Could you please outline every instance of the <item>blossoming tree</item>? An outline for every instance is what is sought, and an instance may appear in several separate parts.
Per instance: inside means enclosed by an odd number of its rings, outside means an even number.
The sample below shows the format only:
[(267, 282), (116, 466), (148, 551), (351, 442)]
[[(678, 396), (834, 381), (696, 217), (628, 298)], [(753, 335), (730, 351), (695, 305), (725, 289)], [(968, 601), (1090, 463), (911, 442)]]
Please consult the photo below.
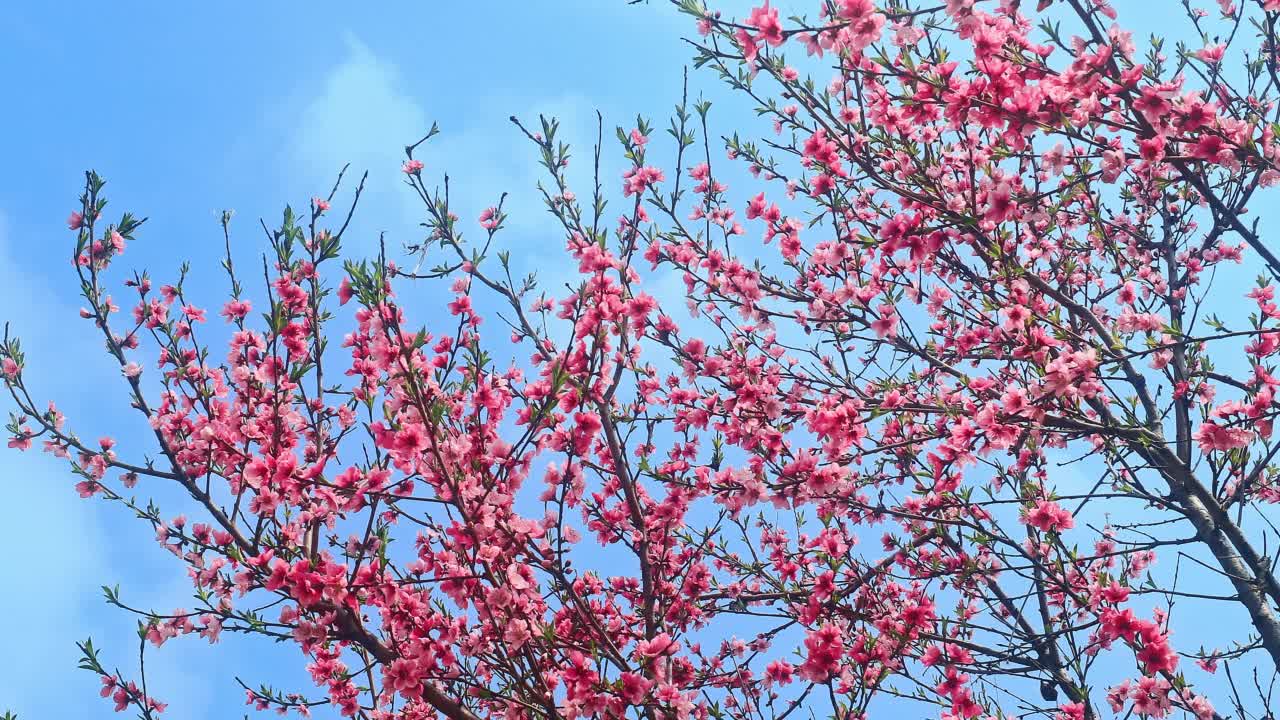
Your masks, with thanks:
[[(691, 0), (677, 0), (696, 25), (695, 61), (755, 103), (774, 133), (714, 139), (706, 103), (678, 106), (667, 137), (642, 122), (617, 134), (630, 168), (612, 205), (595, 146), (595, 183), (572, 188), (554, 120), (522, 126), (548, 173), (541, 190), (579, 275), (563, 289), (513, 277), (501, 201), (470, 223), (452, 213), (448, 184), (437, 185), (423, 141), (406, 148), (405, 180), (422, 202), (426, 238), (411, 247), (431, 270), (409, 272), (386, 258), (340, 260), (359, 187), (342, 213), (331, 207), (343, 185), (273, 229), (264, 300), (254, 301), (228, 239), (227, 348), (201, 343), (209, 317), (182, 288), (119, 272), (116, 261), (143, 222), (107, 214), (103, 180), (91, 172), (70, 223), (83, 307), (155, 435), (150, 449), (87, 441), (26, 381), (20, 341), (6, 336), (0, 356), (13, 407), (10, 447), (40, 447), (68, 461), (80, 494), (126, 505), (189, 572), (199, 607), (141, 616), (146, 641), (235, 631), (295, 643), (318, 690), (245, 689), (258, 708), (365, 718), (540, 718), (1033, 717), (1270, 717), (1280, 646), (1280, 591), (1275, 558), (1280, 443), (1274, 436), (1280, 257), (1249, 212), (1278, 180), (1277, 0), (1181, 4), (1189, 42), (1137, 44), (1104, 1), (817, 0), (811, 17), (784, 18), (767, 3), (734, 20)], [(148, 719), (162, 713), (139, 674), (108, 669), (88, 642), (83, 665), (101, 676), (104, 696)], [(445, 313), (403, 304), (395, 290), (410, 282), (444, 282), (453, 296)], [(135, 495), (152, 484), (179, 485), (198, 515), (173, 517)], [(726, 186), (735, 166), (748, 168), (756, 186), (735, 204)], [(1222, 619), (1207, 644), (1180, 644), (1208, 616)], [(682, 298), (654, 299), (665, 277), (682, 280)]]

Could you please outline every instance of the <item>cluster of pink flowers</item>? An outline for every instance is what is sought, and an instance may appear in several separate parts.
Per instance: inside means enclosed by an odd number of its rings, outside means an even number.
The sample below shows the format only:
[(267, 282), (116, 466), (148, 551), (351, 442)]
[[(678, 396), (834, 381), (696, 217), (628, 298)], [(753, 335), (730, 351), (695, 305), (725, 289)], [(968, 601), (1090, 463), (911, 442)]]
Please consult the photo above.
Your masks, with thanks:
[[(697, 58), (759, 102), (771, 149), (733, 136), (726, 155), (764, 187), (736, 197), (709, 151), (685, 165), (691, 115), (683, 106), (672, 125), (679, 152), (669, 188), (646, 122), (618, 134), (627, 160), (619, 218), (577, 201), (552, 121), (527, 134), (552, 177), (546, 198), (577, 276), (556, 288), (513, 279), (510, 255), (487, 259), (506, 218), (501, 201), (473, 216), (484, 244), (475, 244), (414, 157), (402, 165), (406, 181), (424, 202), (423, 276), (388, 261), (333, 263), (345, 225), (326, 230), (331, 199), (312, 198), (309, 217), (284, 216), (260, 298), (237, 288), (214, 323), (181, 284), (153, 286), (144, 274), (123, 282), (133, 306), (121, 313), (113, 264), (141, 223), (128, 216), (104, 226), (100, 179), (92, 175), (70, 220), (84, 310), (158, 442), (158, 452), (82, 441), (56, 409), (32, 400), (21, 345), (6, 337), (0, 370), (14, 405), (9, 446), (42, 448), (70, 465), (79, 494), (125, 504), (186, 567), (203, 606), (144, 616), (144, 637), (155, 647), (181, 636), (243, 632), (295, 643), (322, 698), (249, 690), (249, 705), (304, 714), (316, 703), (375, 720), (644, 716), (653, 720), (786, 717), (808, 704), (859, 719), (884, 695), (914, 699), (945, 720), (1020, 712), (1071, 720), (1117, 715), (1218, 717), (1199, 685), (1220, 659), (1280, 663), (1280, 585), (1258, 539), (1275, 533), (1258, 522), (1280, 498), (1272, 441), (1280, 320), (1271, 279), (1227, 292), (1257, 307), (1247, 322), (1219, 319), (1207, 300), (1216, 274), (1248, 259), (1280, 280), (1280, 263), (1243, 218), (1253, 194), (1280, 181), (1280, 142), (1267, 118), (1280, 87), (1233, 90), (1226, 75), (1252, 14), (1225, 2), (1220, 12), (1241, 31), (1170, 63), (1157, 51), (1145, 57), (1105, 2), (1057, 3), (1077, 36), (1036, 29), (1041, 6), (957, 0), (911, 11), (866, 0), (821, 2), (816, 21), (786, 19), (767, 1), (737, 21), (700, 13)], [(1183, 665), (1170, 606), (1242, 607), (1245, 628)], [(191, 498), (192, 523), (132, 498), (151, 483), (175, 483)], [(446, 280), (439, 312), (421, 312), (396, 293), (416, 276)], [(120, 675), (96, 669), (117, 709), (164, 710)], [(1215, 589), (1187, 588), (1163, 559), (1177, 551), (1214, 570)], [(1257, 52), (1274, 46), (1272, 15), (1255, 24)], [(1041, 683), (1042, 702), (1023, 699), (1026, 679)], [(200, 341), (215, 331), (226, 335), (225, 353)], [(782, 54), (800, 47), (813, 59), (791, 65)]]

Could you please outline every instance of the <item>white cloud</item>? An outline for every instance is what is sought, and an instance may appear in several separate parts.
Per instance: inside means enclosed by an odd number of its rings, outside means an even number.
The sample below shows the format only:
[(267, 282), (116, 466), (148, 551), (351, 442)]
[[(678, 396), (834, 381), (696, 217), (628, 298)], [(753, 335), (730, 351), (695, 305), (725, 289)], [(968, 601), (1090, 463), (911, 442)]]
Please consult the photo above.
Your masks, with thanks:
[[(0, 593), (0, 617), (7, 618), (5, 639), (8, 650), (0, 653), (0, 710), (11, 709), (23, 717), (68, 716), (80, 708), (96, 707), (100, 701), (92, 691), (94, 681), (86, 675), (83, 682), (66, 682), (76, 671), (76, 642), (85, 638), (94, 624), (93, 615), (100, 604), (98, 588), (109, 580), (108, 559), (102, 551), (107, 545), (93, 508), (75, 495), (72, 479), (62, 463), (33, 449), (26, 454), (0, 447), (0, 493), (0, 547), (5, 548), (6, 592)], [(40, 283), (38, 274), (28, 273), (12, 258), (7, 229), (0, 215), (0, 307), (25, 309), (23, 315), (10, 318), (12, 332), (22, 337), (32, 377), (46, 390), (81, 391), (87, 375), (78, 366), (92, 348), (65, 330), (67, 321), (76, 321), (75, 309), (57, 301)]]
[[(124, 599), (132, 605), (163, 610), (190, 605), (191, 588), (181, 565), (154, 545), (146, 545), (152, 533), (116, 504), (78, 498), (67, 463), (40, 452), (37, 444), (25, 454), (0, 446), (0, 547), (6, 548), (6, 592), (0, 594), (0, 616), (11, 620), (6, 626), (7, 652), (0, 652), (0, 712), (11, 709), (21, 717), (106, 717), (112, 707), (97, 695), (98, 680), (76, 668), (80, 656), (75, 643), (91, 636), (102, 651), (103, 662), (134, 677), (137, 647), (134, 616), (104, 604), (100, 587), (121, 582)], [(37, 402), (53, 398), (68, 417), (68, 427), (91, 439), (104, 430), (123, 441), (124, 453), (148, 451), (149, 446), (126, 442), (133, 438), (148, 439), (141, 417), (129, 408), (125, 386), (91, 325), (78, 317), (70, 268), (58, 265), (50, 278), (30, 267), (31, 257), (19, 254), (0, 214), (0, 307), (24, 309), (7, 317), (11, 333), (21, 339), (27, 363), (24, 375)], [(171, 704), (172, 720), (196, 720), (205, 717), (211, 687), (206, 672), (214, 666), (197, 641), (185, 641), (148, 652), (150, 693)], [(112, 548), (127, 548), (128, 565), (115, 563)]]
[[(419, 200), (402, 182), (403, 147), (422, 137), (436, 120), (440, 121), (440, 133), (414, 155), (425, 162), (429, 188), (443, 182), (444, 173), (449, 175), (452, 210), (463, 219), (463, 233), (474, 240), (483, 236), (474, 219), (505, 192), (508, 221), (498, 245), (511, 251), (515, 273), (537, 270), (546, 287), (558, 287), (574, 273), (563, 251), (565, 234), (546, 210), (537, 183), (551, 184), (536, 147), (507, 119), (514, 114), (532, 131), (539, 131), (539, 114), (560, 120), (559, 140), (573, 147), (569, 176), (579, 197), (589, 198), (593, 148), (596, 138), (596, 111), (583, 97), (567, 94), (533, 103), (474, 89), (465, 98), (417, 97), (408, 89), (398, 66), (354, 37), (347, 36), (345, 54), (319, 84), (316, 94), (293, 103), (303, 109), (286, 158), (292, 194), (326, 192), (341, 166), (350, 163), (349, 179), (369, 170), (368, 184), (345, 246), (350, 255), (372, 254), (379, 232), (386, 231), (388, 252), (396, 256), (406, 241), (417, 242), (424, 211)], [(617, 154), (611, 126), (605, 126), (605, 153)], [(611, 192), (619, 174), (606, 167), (603, 180)], [(465, 113), (445, 103), (466, 102)], [(306, 183), (305, 188), (296, 186), (298, 176)]]
[[(77, 651), (75, 643), (89, 634), (92, 612), (99, 604), (97, 587), (105, 583), (102, 535), (90, 508), (73, 493), (64, 469), (47, 458), (29, 455), (18, 457), (8, 454), (0, 463), (5, 500), (0, 506), (0, 542), (6, 549), (6, 592), (0, 594), (0, 616), (6, 618), (6, 651), (0, 654), (0, 709), (12, 709), (22, 717), (55, 716), (66, 710), (96, 701), (87, 674), (82, 682), (65, 682), (76, 670)], [(62, 688), (72, 687), (77, 697), (69, 698)]]
[(418, 215), (409, 193), (400, 186), (401, 179), (397, 170), (403, 160), (403, 147), (423, 135), (430, 126), (423, 108), (401, 90), (399, 74), (395, 66), (381, 59), (356, 38), (349, 35), (346, 39), (346, 57), (326, 77), (318, 94), (305, 103), (286, 167), (290, 173), (298, 173), (311, 186), (304, 190), (316, 194), (325, 194), (341, 168), (350, 162), (348, 192), (366, 169), (370, 172), (359, 226), (390, 230), (411, 227)]

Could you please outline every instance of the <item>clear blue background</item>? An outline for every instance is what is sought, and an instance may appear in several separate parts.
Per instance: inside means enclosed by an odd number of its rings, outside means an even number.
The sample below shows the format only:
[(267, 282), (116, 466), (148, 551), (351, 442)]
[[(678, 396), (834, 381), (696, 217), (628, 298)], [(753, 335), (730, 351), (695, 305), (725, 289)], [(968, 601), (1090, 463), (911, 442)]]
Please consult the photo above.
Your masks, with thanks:
[[(0, 309), (28, 350), (32, 395), (55, 400), (82, 438), (116, 435), (126, 456), (152, 450), (141, 417), (129, 410), (123, 384), (91, 326), (79, 319), (66, 217), (75, 206), (86, 168), (106, 176), (113, 217), (124, 208), (151, 218), (114, 270), (149, 268), (157, 283), (173, 280), (183, 259), (194, 269), (187, 289), (215, 312), (225, 295), (219, 213), (233, 207), (235, 258), (253, 282), (264, 245), (257, 218), (273, 223), (286, 201), (301, 208), (312, 195), (326, 194), (343, 163), (370, 171), (368, 191), (348, 248), (355, 254), (372, 253), (380, 230), (393, 248), (414, 237), (419, 207), (401, 183), (402, 148), (438, 121), (443, 132), (422, 155), (431, 174), (448, 168), (459, 205), (471, 218), (506, 190), (513, 215), (506, 243), (520, 263), (554, 274), (563, 240), (549, 228), (533, 184), (544, 175), (533, 148), (506, 119), (513, 114), (535, 124), (539, 112), (562, 118), (564, 139), (579, 147), (574, 171), (585, 172), (598, 108), (605, 116), (607, 152), (616, 150), (611, 130), (644, 112), (661, 131), (679, 92), (693, 22), (660, 0), (632, 8), (620, 0), (581, 0), (564, 2), (228, 3), (75, 2), (13, 4), (0, 24), (0, 67), (6, 68), (6, 109), (0, 124)], [(106, 502), (80, 500), (63, 463), (40, 453), (0, 452), (0, 541), (6, 549), (0, 583), (0, 710), (11, 709), (24, 718), (115, 718), (93, 675), (75, 669), (76, 641), (92, 634), (108, 662), (132, 670), (137, 644), (132, 618), (101, 603), (99, 585), (120, 583), (128, 603), (161, 611), (191, 606), (189, 582), (173, 558), (157, 548), (147, 527)], [(196, 638), (178, 639), (147, 655), (150, 690), (169, 704), (171, 720), (239, 717), (243, 695), (231, 678), (276, 680), (310, 692), (296, 648), (267, 646), (226, 634), (215, 648)], [(724, 91), (709, 73), (693, 73), (691, 87), (721, 99)], [(142, 483), (137, 492), (166, 499), (173, 515), (181, 509), (181, 498)], [(620, 182), (616, 157), (607, 179), (614, 194)]]
[[(77, 2), (12, 4), (0, 25), (0, 67), (6, 68), (6, 107), (0, 127), (0, 313), (25, 340), (33, 395), (56, 400), (82, 438), (116, 434), (130, 459), (149, 446), (140, 416), (128, 410), (124, 386), (92, 327), (78, 318), (67, 216), (74, 207), (86, 167), (106, 176), (114, 215), (124, 208), (152, 218), (116, 268), (149, 268), (158, 283), (172, 280), (182, 260), (192, 261), (191, 295), (215, 312), (225, 293), (219, 215), (234, 208), (234, 248), (246, 280), (254, 281), (264, 243), (257, 218), (273, 223), (285, 202), (301, 208), (312, 195), (325, 194), (343, 163), (371, 173), (367, 194), (347, 248), (354, 254), (372, 254), (380, 230), (393, 248), (414, 238), (419, 206), (400, 182), (401, 149), (438, 121), (443, 132), (422, 155), (431, 174), (448, 169), (460, 211), (468, 220), (508, 190), (513, 217), (504, 243), (518, 262), (552, 280), (564, 269), (561, 238), (548, 223), (533, 185), (543, 175), (532, 147), (506, 119), (513, 114), (533, 124), (539, 112), (562, 118), (564, 139), (579, 148), (573, 171), (583, 178), (598, 109), (604, 114), (607, 153), (614, 125), (632, 126), (637, 112), (654, 119), (659, 164), (668, 165), (669, 145), (661, 132), (678, 94), (693, 24), (661, 0), (631, 8), (622, 0), (348, 3), (327, 2), (213, 3)], [(131, 618), (102, 604), (98, 586), (120, 583), (127, 603), (164, 610), (191, 606), (188, 580), (172, 557), (158, 549), (148, 528), (105, 502), (80, 500), (62, 463), (38, 452), (0, 452), (0, 541), (5, 549), (0, 582), (0, 710), (13, 709), (24, 719), (114, 717), (109, 703), (97, 698), (98, 679), (76, 669), (76, 641), (92, 634), (108, 662), (132, 671), (136, 645)], [(217, 648), (187, 637), (148, 654), (150, 690), (170, 704), (170, 720), (239, 717), (242, 697), (231, 678), (267, 679), (310, 692), (298, 651), (226, 635)], [(708, 72), (693, 72), (690, 92), (715, 99), (722, 131), (748, 116)], [(605, 176), (615, 198), (621, 166), (614, 157)], [(778, 1), (783, 13), (816, 8), (815, 2)], [(752, 4), (736, 0), (714, 3), (739, 14)], [(139, 492), (181, 503), (177, 496), (139, 486)], [(1162, 30), (1147, 16), (1132, 17), (1149, 31)]]

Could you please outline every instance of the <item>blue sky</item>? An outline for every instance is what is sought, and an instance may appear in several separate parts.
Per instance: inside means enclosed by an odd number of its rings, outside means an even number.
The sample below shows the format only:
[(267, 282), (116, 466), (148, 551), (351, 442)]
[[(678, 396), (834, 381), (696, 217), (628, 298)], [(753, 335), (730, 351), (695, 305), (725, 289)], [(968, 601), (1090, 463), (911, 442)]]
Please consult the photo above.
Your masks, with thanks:
[[(257, 219), (275, 220), (286, 201), (298, 206), (326, 191), (344, 162), (371, 173), (350, 251), (371, 252), (377, 232), (386, 230), (393, 246), (413, 237), (415, 207), (397, 172), (404, 147), (437, 121), (443, 131), (424, 156), (429, 170), (449, 169), (461, 209), (471, 216), (511, 190), (509, 248), (528, 265), (546, 270), (556, 262), (561, 240), (550, 232), (533, 187), (540, 174), (532, 148), (506, 120), (512, 114), (533, 121), (540, 112), (562, 118), (564, 138), (579, 147), (583, 169), (598, 109), (605, 115), (606, 134), (643, 112), (660, 128), (677, 98), (688, 49), (679, 41), (691, 24), (662, 2), (629, 8), (622, 0), (578, 0), (549, 3), (308, 3), (204, 4), (132, 2), (25, 3), (8, 8), (0, 32), (0, 66), (8, 67), (5, 160), (0, 172), (0, 305), (33, 360), (28, 378), (40, 397), (55, 399), (84, 438), (111, 433), (144, 448), (144, 424), (128, 408), (123, 386), (89, 325), (78, 321), (66, 221), (88, 167), (106, 176), (112, 206), (151, 217), (118, 265), (150, 269), (157, 280), (172, 279), (182, 260), (192, 261), (191, 289), (216, 309), (223, 294), (219, 211), (233, 207), (235, 252), (242, 263), (257, 257), (263, 245)], [(0, 654), (0, 710), (12, 709), (22, 717), (115, 717), (91, 675), (75, 669), (76, 641), (92, 634), (107, 661), (131, 668), (136, 645), (131, 618), (102, 605), (98, 586), (120, 583), (130, 604), (164, 610), (190, 605), (187, 579), (144, 527), (105, 503), (81, 501), (61, 463), (42, 455), (0, 454), (0, 543), (9, 550), (0, 610), (8, 646)], [(217, 648), (183, 639), (147, 654), (152, 693), (171, 703), (171, 720), (236, 717), (240, 712), (232, 675), (303, 680), (296, 650), (225, 637)], [(722, 91), (708, 74), (695, 74), (691, 86), (722, 103)]]
[[(263, 250), (257, 218), (273, 223), (285, 202), (300, 206), (328, 189), (342, 164), (370, 172), (368, 191), (347, 248), (354, 254), (372, 253), (377, 232), (386, 230), (391, 247), (414, 237), (417, 209), (398, 173), (403, 148), (438, 121), (442, 131), (423, 156), (430, 174), (448, 168), (461, 215), (471, 218), (507, 190), (512, 218), (504, 244), (524, 266), (555, 274), (562, 245), (541, 208), (533, 183), (543, 175), (531, 147), (506, 120), (511, 114), (534, 122), (539, 112), (561, 118), (564, 139), (579, 148), (575, 170), (584, 173), (598, 108), (604, 115), (607, 142), (615, 125), (631, 127), (636, 113), (646, 114), (661, 132), (679, 92), (691, 24), (660, 0), (633, 8), (621, 0), (475, 3), (471, 2), (355, 3), (162, 4), (139, 2), (17, 3), (0, 26), (0, 66), (8, 67), (4, 164), (0, 169), (0, 304), (33, 361), (27, 375), (38, 396), (56, 400), (84, 438), (111, 433), (143, 447), (145, 426), (127, 407), (125, 390), (90, 326), (77, 320), (66, 220), (87, 167), (105, 175), (113, 207), (151, 216), (119, 265), (150, 269), (157, 280), (171, 280), (183, 259), (192, 261), (191, 293), (215, 309), (223, 296), (219, 212), (233, 207), (236, 258), (250, 262)], [(164, 610), (190, 605), (187, 578), (144, 527), (105, 503), (80, 501), (62, 464), (39, 454), (0, 453), (0, 537), (8, 561), (0, 607), (7, 645), (0, 653), (0, 706), (25, 718), (115, 718), (92, 676), (76, 669), (76, 641), (92, 634), (109, 661), (131, 669), (136, 642), (130, 617), (103, 606), (97, 587), (120, 582), (130, 604)], [(239, 697), (231, 676), (293, 680), (297, 689), (308, 689), (296, 649), (268, 647), (227, 635), (214, 649), (194, 639), (178, 640), (148, 655), (150, 689), (171, 704), (170, 720), (239, 717)], [(722, 128), (741, 108), (708, 73), (692, 73), (690, 94), (712, 97)], [(815, 2), (774, 1), (785, 13)], [(614, 184), (622, 167), (614, 156), (605, 178)], [(737, 0), (717, 5), (739, 11), (751, 4)]]

